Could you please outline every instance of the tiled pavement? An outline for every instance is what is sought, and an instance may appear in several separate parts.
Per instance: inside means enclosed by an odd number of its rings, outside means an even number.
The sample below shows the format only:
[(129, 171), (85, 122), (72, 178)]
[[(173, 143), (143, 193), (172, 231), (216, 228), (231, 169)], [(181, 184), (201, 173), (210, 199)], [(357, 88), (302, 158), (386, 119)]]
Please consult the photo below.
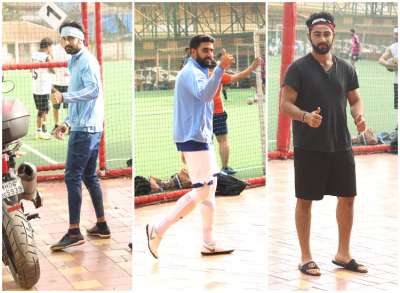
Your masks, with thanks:
[(200, 256), (201, 240), (201, 217), (198, 209), (176, 224), (167, 232), (162, 241), (159, 251), (159, 260), (154, 259), (148, 251), (144, 225), (164, 215), (175, 203), (139, 208), (135, 210), (134, 259), (134, 292), (176, 292), (188, 289), (193, 292), (201, 291), (232, 292), (262, 292), (266, 290), (265, 216), (265, 187), (246, 190), (238, 197), (217, 197), (217, 205), (216, 234), (221, 245), (232, 247), (236, 249), (232, 255), (208, 257)]
[[(121, 179), (103, 180), (102, 184), (104, 195), (104, 203), (106, 211), (106, 216), (112, 235), (110, 239), (99, 239), (86, 237), (86, 243), (80, 246), (72, 247), (62, 252), (52, 253), (48, 247), (59, 240), (67, 230), (68, 222), (67, 194), (64, 182), (40, 183), (39, 188), (44, 198), (44, 206), (38, 210), (41, 218), (30, 221), (35, 231), (35, 237), (39, 251), (41, 274), (41, 278), (33, 290), (130, 290), (132, 286), (132, 255), (128, 247), (131, 238), (133, 218), (133, 202), (130, 177)], [(95, 216), (90, 197), (84, 187), (83, 202), (81, 216), (81, 231), (85, 236), (85, 229), (91, 227), (95, 222)], [(3, 267), (3, 290), (21, 290), (15, 283), (7, 267)], [(26, 203), (27, 209), (31, 208), (32, 204)]]
[(335, 215), (336, 199), (330, 196), (325, 197), (321, 202), (314, 202), (312, 212), (311, 244), (314, 260), (320, 265), (322, 277), (303, 276), (297, 269), (300, 257), (299, 248), (295, 229), (294, 210), (296, 201), (294, 197), (293, 160), (281, 161), (270, 161), (267, 184), (268, 246), (268, 289), (273, 290), (297, 291), (301, 290), (310, 291), (357, 290), (361, 292), (366, 290), (383, 291), (399, 291), (398, 259), (399, 241), (398, 197), (397, 156), (390, 154), (376, 154), (370, 155), (356, 156), (357, 179), (358, 195), (355, 202), (355, 216), (351, 242), (352, 254), (355, 259), (369, 267), (369, 274), (360, 274), (348, 272), (338, 268), (330, 262), (337, 249), (337, 228)]

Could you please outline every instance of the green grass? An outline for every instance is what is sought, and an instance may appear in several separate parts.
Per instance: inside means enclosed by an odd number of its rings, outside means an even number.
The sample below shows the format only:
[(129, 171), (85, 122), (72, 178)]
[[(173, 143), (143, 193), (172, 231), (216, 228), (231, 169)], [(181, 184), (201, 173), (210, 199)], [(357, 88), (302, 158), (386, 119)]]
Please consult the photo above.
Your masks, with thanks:
[[(104, 63), (104, 77), (105, 121), (106, 155), (108, 169), (125, 167), (127, 159), (131, 158), (132, 118), (132, 77), (131, 62), (127, 60), (125, 61), (112, 61)], [(49, 141), (39, 140), (35, 140), (36, 118), (36, 110), (32, 93), (32, 80), (30, 70), (20, 70), (18, 71), (8, 71), (4, 72), (5, 78), (14, 81), (16, 86), (15, 90), (9, 94), (5, 94), (5, 97), (18, 97), (29, 109), (31, 114), (29, 131), (27, 136), (23, 139), (23, 143), (43, 154), (52, 160), (61, 163), (66, 161), (67, 139), (61, 141), (54, 139)], [(19, 160), (29, 161), (37, 165), (49, 165), (49, 162), (23, 147), (23, 150), (28, 154)], [(47, 123), (50, 130), (54, 127), (54, 123), (52, 110), (50, 110)], [(62, 110), (62, 120), (66, 111)]]
[[(394, 96), (393, 91), (394, 73), (388, 71), (376, 61), (365, 60), (361, 60), (356, 63), (356, 68), (358, 76), (360, 88), (359, 90), (364, 104), (366, 120), (368, 127), (370, 127), (377, 133), (385, 131), (389, 132), (393, 131), (397, 124), (397, 112), (394, 108)], [(269, 56), (268, 85), (269, 83), (268, 96), (268, 150), (276, 150), (276, 137), (278, 110), (279, 92), (280, 56), (273, 57)], [(357, 132), (352, 122), (353, 120), (350, 115), (348, 106), (348, 119), (349, 131), (353, 136)]]
[[(164, 91), (143, 91), (135, 93), (135, 152), (136, 166), (135, 170), (137, 175), (148, 176), (152, 175), (163, 178), (167, 178), (179, 170), (182, 166), (179, 155), (173, 142), (172, 120), (173, 116), (173, 90), (166, 90)], [(247, 105), (247, 98), (254, 97), (255, 93), (254, 89), (228, 89), (228, 101), (225, 101), (225, 107), (228, 114), (228, 136), (231, 148), (230, 153), (230, 161), (229, 165), (238, 170), (238, 177), (245, 178), (262, 176), (263, 168), (260, 135), (260, 127), (257, 104)], [(219, 149), (216, 144), (216, 151)]]

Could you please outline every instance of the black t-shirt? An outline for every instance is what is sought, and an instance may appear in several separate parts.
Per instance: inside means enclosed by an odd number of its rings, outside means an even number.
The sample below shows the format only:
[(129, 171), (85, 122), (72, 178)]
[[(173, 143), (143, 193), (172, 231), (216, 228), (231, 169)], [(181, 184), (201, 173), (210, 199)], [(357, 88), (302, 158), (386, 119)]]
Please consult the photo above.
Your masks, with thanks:
[(322, 122), (319, 128), (313, 128), (302, 122), (293, 120), (293, 135), (294, 147), (309, 150), (328, 152), (347, 150), (351, 148), (351, 138), (347, 126), (347, 118), (346, 114), (347, 100), (347, 93), (359, 87), (357, 75), (353, 67), (343, 59), (333, 56), (333, 64), (329, 71), (325, 71), (316, 59), (310, 53), (291, 64), (288, 69), (286, 74), (284, 83), (294, 89), (298, 94), (295, 105), (304, 111), (311, 112), (321, 107)]

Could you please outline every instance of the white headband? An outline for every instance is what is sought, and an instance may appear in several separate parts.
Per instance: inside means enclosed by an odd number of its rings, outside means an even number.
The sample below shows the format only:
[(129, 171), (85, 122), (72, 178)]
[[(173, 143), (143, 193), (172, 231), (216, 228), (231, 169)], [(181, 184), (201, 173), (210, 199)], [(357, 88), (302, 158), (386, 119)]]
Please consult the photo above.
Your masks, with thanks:
[(69, 36), (77, 38), (83, 41), (84, 39), (84, 35), (82, 31), (77, 28), (70, 26), (65, 26), (67, 27), (63, 27), (61, 31), (61, 37), (67, 37)]

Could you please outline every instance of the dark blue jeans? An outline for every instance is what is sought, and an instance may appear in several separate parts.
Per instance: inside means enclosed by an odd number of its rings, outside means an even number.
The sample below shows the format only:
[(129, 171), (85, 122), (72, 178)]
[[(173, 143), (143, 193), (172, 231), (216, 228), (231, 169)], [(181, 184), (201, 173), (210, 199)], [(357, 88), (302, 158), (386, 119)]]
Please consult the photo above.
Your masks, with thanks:
[(90, 193), (90, 194), (97, 218), (104, 217), (103, 197), (99, 179), (96, 173), (96, 164), (98, 155), (101, 133), (71, 132), (69, 137), (67, 159), (65, 173), (65, 181), (68, 193), (69, 218), (70, 224), (79, 224), (82, 200), (82, 180)]

